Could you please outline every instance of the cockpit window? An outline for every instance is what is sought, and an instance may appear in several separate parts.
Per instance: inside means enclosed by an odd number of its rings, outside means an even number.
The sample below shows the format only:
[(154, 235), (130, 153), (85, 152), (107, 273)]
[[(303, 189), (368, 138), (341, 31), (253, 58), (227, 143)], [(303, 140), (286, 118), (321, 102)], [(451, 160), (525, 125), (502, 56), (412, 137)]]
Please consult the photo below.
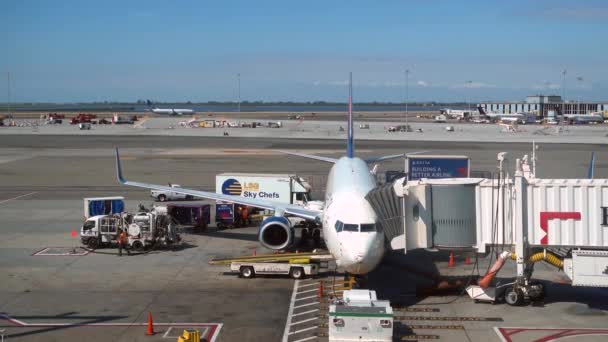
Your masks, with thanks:
[(343, 228), (343, 224), (340, 220), (336, 221), (335, 227), (337, 232), (341, 232)]
[(346, 231), (355, 232), (359, 232), (359, 225), (357, 224), (344, 224), (343, 230)]
[(376, 230), (376, 225), (372, 223), (373, 224), (361, 224), (361, 232), (375, 232)]

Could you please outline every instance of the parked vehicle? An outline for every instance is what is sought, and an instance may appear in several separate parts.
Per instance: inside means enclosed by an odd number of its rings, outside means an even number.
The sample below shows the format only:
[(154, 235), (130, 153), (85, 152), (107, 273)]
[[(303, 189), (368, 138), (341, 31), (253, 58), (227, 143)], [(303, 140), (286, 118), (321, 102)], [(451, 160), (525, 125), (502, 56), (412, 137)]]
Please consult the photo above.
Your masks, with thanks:
[[(192, 200), (193, 198), (192, 196), (170, 191), (151, 190), (151, 197), (155, 198), (157, 201), (161, 202), (179, 200)], [(173, 184), (169, 183), (169, 186), (173, 188), (181, 188), (181, 186), (177, 184)]]
[(308, 182), (299, 176), (291, 174), (233, 173), (223, 173), (216, 176), (216, 193), (253, 198), (260, 198), (280, 202), (300, 205), (318, 209), (322, 207), (322, 202), (318, 201), (312, 201), (311, 192), (312, 188)]
[(300, 279), (318, 274), (319, 270), (319, 265), (315, 263), (295, 263), (263, 262), (232, 262), (230, 266), (232, 272), (238, 272), (241, 277), (246, 278), (252, 278), (258, 274), (262, 275), (267, 274), (278, 275), (288, 275), (295, 279)]
[(181, 225), (187, 226), (191, 226), (202, 229), (206, 229), (210, 223), (210, 204), (196, 204), (172, 204), (167, 206), (167, 213), (172, 217), (174, 221)]
[(410, 125), (398, 125), (394, 126), (390, 126), (388, 129), (388, 132), (412, 132), (412, 127), (411, 129)]

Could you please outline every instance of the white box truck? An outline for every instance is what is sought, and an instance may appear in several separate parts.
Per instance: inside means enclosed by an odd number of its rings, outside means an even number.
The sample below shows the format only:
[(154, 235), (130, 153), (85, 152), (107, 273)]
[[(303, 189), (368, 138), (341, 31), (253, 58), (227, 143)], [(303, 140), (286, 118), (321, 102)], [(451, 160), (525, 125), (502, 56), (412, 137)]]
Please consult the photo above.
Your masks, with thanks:
[(320, 209), (322, 206), (322, 202), (311, 200), (311, 187), (309, 183), (302, 178), (295, 175), (287, 174), (269, 174), (247, 173), (224, 173), (216, 175), (216, 193), (258, 199), (262, 199), (280, 202), (301, 205), (313, 209)]

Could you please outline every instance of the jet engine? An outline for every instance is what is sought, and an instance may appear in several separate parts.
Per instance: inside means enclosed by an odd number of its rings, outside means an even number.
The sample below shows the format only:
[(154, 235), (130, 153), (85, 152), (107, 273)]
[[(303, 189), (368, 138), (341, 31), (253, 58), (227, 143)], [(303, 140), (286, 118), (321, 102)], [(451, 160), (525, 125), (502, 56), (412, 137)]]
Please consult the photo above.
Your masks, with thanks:
[(264, 220), (260, 226), (258, 238), (260, 242), (264, 247), (275, 250), (285, 249), (294, 243), (294, 231), (289, 220), (284, 217), (276, 217), (270, 217)]

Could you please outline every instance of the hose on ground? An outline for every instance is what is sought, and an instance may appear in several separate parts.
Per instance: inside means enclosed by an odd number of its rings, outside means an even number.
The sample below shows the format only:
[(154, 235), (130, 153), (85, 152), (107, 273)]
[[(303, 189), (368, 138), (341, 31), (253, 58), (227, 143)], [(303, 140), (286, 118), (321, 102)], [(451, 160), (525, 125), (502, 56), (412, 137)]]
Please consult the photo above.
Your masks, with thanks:
[[(489, 287), (491, 282), (500, 270), (504, 264), (506, 259), (510, 257), (514, 262), (517, 258), (517, 255), (514, 253), (504, 251), (500, 255), (496, 261), (491, 267), (487, 273), (478, 281), (478, 285), (482, 288), (486, 288)], [(563, 267), (563, 261), (559, 257), (552, 253), (545, 251), (535, 253), (528, 258), (528, 263), (533, 263), (541, 261), (544, 261), (560, 269), (564, 268)]]

